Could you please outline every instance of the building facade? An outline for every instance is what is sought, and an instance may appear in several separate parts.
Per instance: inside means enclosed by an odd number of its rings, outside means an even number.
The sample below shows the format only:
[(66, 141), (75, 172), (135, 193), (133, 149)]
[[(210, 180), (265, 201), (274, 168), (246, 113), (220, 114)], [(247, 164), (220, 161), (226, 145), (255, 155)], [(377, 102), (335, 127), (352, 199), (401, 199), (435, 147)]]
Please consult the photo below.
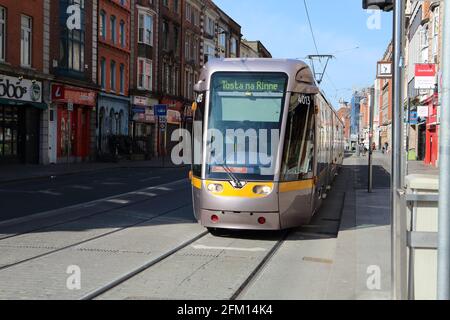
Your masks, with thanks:
[(129, 109), (130, 103), (129, 93), (130, 59), (131, 42), (130, 40), (131, 28), (130, 24), (131, 16), (131, 9), (129, 1), (116, 0), (99, 0), (98, 39), (98, 75), (97, 82), (100, 87), (100, 91), (97, 102), (97, 147), (99, 155), (113, 153), (112, 142), (112, 137), (123, 136), (128, 136)]
[(50, 98), (52, 102), (50, 112), (49, 142), (51, 151), (50, 158), (53, 163), (90, 161), (96, 159), (96, 112), (98, 87), (97, 82), (98, 65), (97, 60), (97, 34), (98, 4), (97, 0), (88, 1), (82, 0), (61, 0), (51, 1), (50, 12), (50, 38), (58, 40), (50, 42), (50, 72), (53, 76)]
[(50, 79), (49, 70), (49, 0), (25, 1), (4, 0), (0, 1), (0, 163), (49, 163), (49, 157), (49, 125), (48, 96)]
[(261, 41), (249, 41), (244, 39), (241, 41), (240, 50), (240, 56), (244, 58), (272, 58), (272, 55), (262, 43)]

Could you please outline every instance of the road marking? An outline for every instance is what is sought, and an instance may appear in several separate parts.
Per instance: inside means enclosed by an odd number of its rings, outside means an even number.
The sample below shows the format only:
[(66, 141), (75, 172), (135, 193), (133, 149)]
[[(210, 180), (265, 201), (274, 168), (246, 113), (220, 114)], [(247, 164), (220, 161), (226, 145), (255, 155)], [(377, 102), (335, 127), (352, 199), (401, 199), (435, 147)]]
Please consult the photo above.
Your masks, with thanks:
[(159, 177), (152, 177), (140, 180), (140, 182), (147, 182), (153, 180), (159, 179), (162, 177), (157, 176)]
[(193, 245), (192, 247), (197, 250), (218, 250), (235, 251), (254, 252), (263, 252), (267, 251), (266, 249), (262, 248), (244, 248), (224, 247), (217, 247), (211, 246), (197, 245)]
[(40, 190), (42, 191), (38, 191), (38, 193), (49, 195), (57, 196), (61, 196), (63, 194), (61, 193), (56, 192), (49, 190)]
[(0, 227), (4, 227), (12, 225), (31, 221), (37, 219), (42, 218), (46, 218), (63, 214), (68, 210), (80, 208), (85, 208), (106, 201), (120, 197), (131, 195), (135, 192), (153, 190), (157, 189), (159, 187), (165, 186), (167, 187), (176, 185), (184, 182), (188, 182), (187, 178), (182, 179), (166, 183), (153, 187), (141, 189), (129, 192), (122, 194), (115, 195), (108, 197), (74, 205), (51, 210), (30, 215), (24, 217), (16, 218), (4, 221), (0, 221)]
[(318, 258), (310, 257), (304, 257), (303, 260), (304, 261), (317, 263), (326, 264), (333, 264), (334, 262), (333, 260), (329, 259)]
[(132, 201), (129, 200), (117, 199), (110, 199), (105, 201), (108, 202), (116, 204), (128, 204)]

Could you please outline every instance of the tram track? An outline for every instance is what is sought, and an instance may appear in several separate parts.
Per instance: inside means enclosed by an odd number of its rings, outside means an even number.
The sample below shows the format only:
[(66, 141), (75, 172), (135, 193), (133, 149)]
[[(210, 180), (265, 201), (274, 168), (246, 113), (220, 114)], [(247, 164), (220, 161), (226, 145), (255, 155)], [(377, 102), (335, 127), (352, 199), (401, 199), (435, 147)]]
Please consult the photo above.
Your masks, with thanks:
[(230, 300), (234, 301), (239, 299), (239, 298), (252, 283), (257, 277), (264, 268), (270, 261), (281, 247), (289, 235), (290, 231), (289, 230), (284, 232), (280, 239), (278, 240), (272, 248), (251, 273), (247, 278), (241, 285), (234, 293), (231, 297)]
[[(165, 216), (180, 209), (189, 207), (192, 204), (188, 201), (176, 207), (146, 219), (142, 218), (135, 222), (124, 226), (115, 228), (114, 230), (78, 241), (72, 243), (58, 248), (49, 247), (50, 251), (35, 255), (31, 257), (0, 266), (0, 272), (13, 267), (41, 258), (88, 243), (92, 241), (104, 238), (114, 234), (152, 221)], [(85, 220), (107, 214), (122, 209), (144, 203), (150, 200), (151, 199), (143, 199), (141, 200), (111, 208), (73, 219), (66, 220), (58, 223), (49, 225), (19, 233), (0, 239), (0, 249), (5, 247), (12, 248), (19, 248), (22, 246), (11, 244), (5, 246), (2, 242), (17, 237), (45, 230), (49, 230), (55, 227)], [(110, 197), (111, 199), (145, 190), (150, 191), (159, 188), (167, 187), (174, 184), (179, 183), (186, 179), (181, 180), (157, 186), (135, 191), (121, 195)], [(166, 196), (172, 192), (167, 192), (151, 198), (152, 200)], [(173, 192), (183, 190), (184, 188), (173, 190)], [(80, 204), (79, 207), (82, 208), (87, 204)], [(100, 202), (105, 200), (98, 200), (95, 202)]]
[[(24, 263), (48, 256), (59, 252), (73, 248), (77, 246), (85, 244), (92, 241), (102, 239), (114, 234), (137, 226), (146, 223), (150, 222), (159, 218), (161, 218), (177, 210), (191, 206), (187, 203), (178, 207), (162, 213), (151, 218), (146, 220), (142, 220), (130, 225), (124, 227), (118, 228), (112, 231), (93, 237), (91, 237), (82, 241), (79, 241), (63, 247), (52, 250), (48, 252), (25, 259), (18, 261), (14, 263), (5, 265), (0, 267), (0, 272), (9, 268), (17, 266)], [(1, 243), (0, 246), (1, 249)]]
[(141, 266), (128, 272), (120, 277), (101, 287), (82, 297), (80, 300), (93, 300), (98, 297), (126, 282), (139, 274), (164, 261), (178, 252), (194, 243), (209, 234), (207, 230), (194, 237), (171, 250), (170, 250), (156, 258), (152, 259)]

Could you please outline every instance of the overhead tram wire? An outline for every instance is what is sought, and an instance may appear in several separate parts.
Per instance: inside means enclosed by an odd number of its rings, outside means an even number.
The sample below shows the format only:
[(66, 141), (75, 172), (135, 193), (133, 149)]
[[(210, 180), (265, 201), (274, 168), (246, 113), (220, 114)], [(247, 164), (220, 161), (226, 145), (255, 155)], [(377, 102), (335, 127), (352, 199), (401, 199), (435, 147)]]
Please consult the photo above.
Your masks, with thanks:
[[(307, 2), (306, 0), (303, 0), (304, 5), (307, 18), (310, 30), (315, 48), (317, 55), (320, 55), (318, 48), (317, 42), (315, 36), (311, 20), (308, 7)], [(336, 91), (337, 92), (338, 90), (336, 86), (326, 71), (325, 69), (324, 72), (324, 73), (327, 78), (332, 86)], [(323, 68), (323, 64), (321, 60), (319, 60), (320, 63)]]

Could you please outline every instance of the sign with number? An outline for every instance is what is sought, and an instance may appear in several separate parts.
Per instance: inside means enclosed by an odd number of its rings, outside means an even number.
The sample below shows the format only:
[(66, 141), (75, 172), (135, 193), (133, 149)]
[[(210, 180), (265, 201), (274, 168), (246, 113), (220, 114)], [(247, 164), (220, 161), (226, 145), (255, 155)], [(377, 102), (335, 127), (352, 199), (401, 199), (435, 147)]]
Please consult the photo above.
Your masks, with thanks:
[(72, 112), (74, 108), (74, 105), (72, 101), (70, 101), (67, 103), (67, 107), (68, 111)]

